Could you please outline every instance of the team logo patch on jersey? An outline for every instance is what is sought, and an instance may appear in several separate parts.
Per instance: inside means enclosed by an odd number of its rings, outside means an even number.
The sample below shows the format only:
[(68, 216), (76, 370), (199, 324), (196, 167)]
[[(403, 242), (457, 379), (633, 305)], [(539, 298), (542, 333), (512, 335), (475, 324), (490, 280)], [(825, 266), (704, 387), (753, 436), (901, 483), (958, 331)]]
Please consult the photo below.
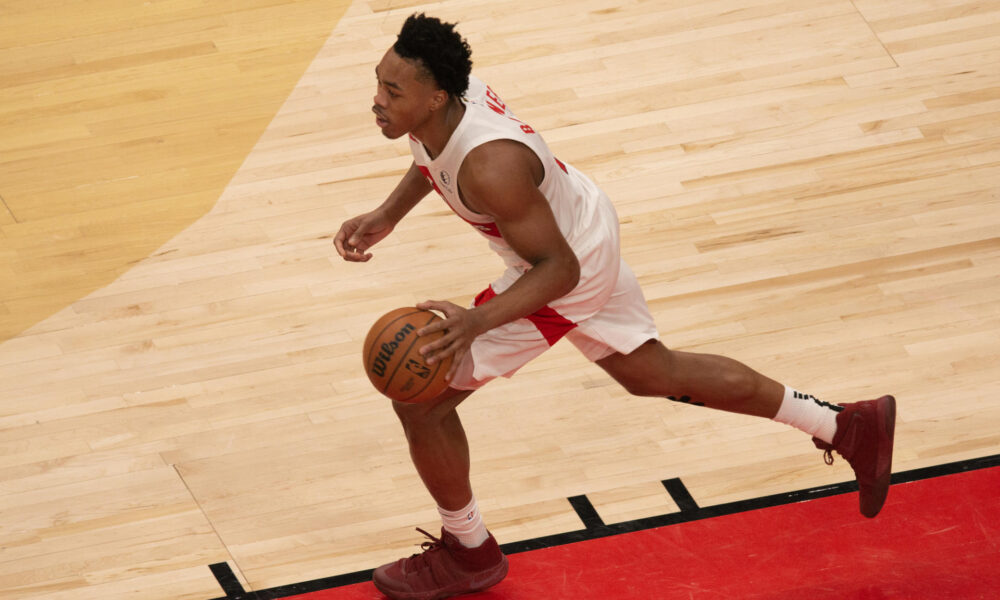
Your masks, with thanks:
[(451, 178), (450, 174), (446, 171), (441, 171), (440, 174), (440, 178), (443, 184), (447, 186), (451, 184)]

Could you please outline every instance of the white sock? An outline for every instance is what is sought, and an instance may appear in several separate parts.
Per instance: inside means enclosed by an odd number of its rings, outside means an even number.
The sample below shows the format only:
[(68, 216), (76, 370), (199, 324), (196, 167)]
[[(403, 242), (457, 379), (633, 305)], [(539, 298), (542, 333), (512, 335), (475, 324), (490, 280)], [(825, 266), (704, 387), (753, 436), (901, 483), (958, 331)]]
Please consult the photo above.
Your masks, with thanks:
[(477, 548), (488, 539), (489, 535), (474, 496), (470, 503), (464, 508), (457, 511), (448, 511), (438, 506), (438, 511), (441, 516), (444, 528), (455, 536), (465, 546), (469, 548)]
[(774, 420), (794, 427), (828, 443), (832, 443), (837, 428), (836, 417), (842, 409), (821, 401), (810, 395), (804, 394), (786, 386), (783, 401)]

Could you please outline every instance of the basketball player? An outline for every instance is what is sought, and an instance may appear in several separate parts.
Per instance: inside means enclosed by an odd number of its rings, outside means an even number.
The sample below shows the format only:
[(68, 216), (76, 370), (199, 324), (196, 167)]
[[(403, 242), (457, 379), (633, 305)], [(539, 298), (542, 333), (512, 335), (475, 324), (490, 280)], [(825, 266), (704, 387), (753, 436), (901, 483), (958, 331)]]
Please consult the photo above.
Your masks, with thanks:
[(414, 161), (398, 185), (377, 209), (346, 221), (333, 239), (342, 259), (363, 263), (371, 258), (370, 248), (390, 234), (396, 224), (431, 191), (436, 191), (459, 217), (471, 224), (503, 259), (507, 268), (467, 309), (445, 301), (426, 301), (418, 307), (439, 311), (446, 317), (419, 332), (445, 331), (443, 338), (420, 349), (430, 363), (452, 356), (448, 389), (433, 401), (420, 404), (394, 403), (417, 471), (436, 502), (443, 521), (441, 537), (424, 543), (424, 552), (375, 569), (373, 580), (378, 589), (392, 599), (437, 599), (484, 589), (504, 579), (508, 562), (484, 524), (471, 489), (469, 446), (455, 407), (496, 376), (509, 376), (564, 337), (634, 395), (663, 397), (705, 407), (773, 419), (809, 433), (830, 464), (834, 449), (853, 467), (860, 487), (860, 511), (869, 518), (879, 513), (888, 492), (895, 418), (893, 397), (834, 406), (787, 387), (729, 358), (670, 350), (662, 344), (635, 277), (620, 257), (617, 216), (609, 199), (589, 178), (554, 156), (534, 128), (520, 121), (493, 90), (471, 75), (470, 48), (452, 25), (418, 13), (406, 19), (397, 40), (375, 68), (377, 87), (373, 108), (376, 124), (388, 139), (408, 138)]

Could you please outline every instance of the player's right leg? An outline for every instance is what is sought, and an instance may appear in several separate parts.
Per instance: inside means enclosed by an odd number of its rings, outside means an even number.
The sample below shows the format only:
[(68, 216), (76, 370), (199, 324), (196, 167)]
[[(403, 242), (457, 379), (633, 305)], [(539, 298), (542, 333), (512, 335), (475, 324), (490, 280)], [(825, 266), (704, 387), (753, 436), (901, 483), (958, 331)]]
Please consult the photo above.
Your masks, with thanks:
[(449, 510), (456, 510), (466, 505), (471, 499), (472, 494), (469, 480), (470, 462), (468, 441), (456, 409), (458, 405), (472, 394), (472, 390), (459, 390), (449, 387), (438, 397), (428, 402), (418, 403), (393, 402), (393, 408), (401, 424), (408, 443), (412, 461), (426, 487), (439, 506)]
[(423, 552), (379, 567), (373, 572), (373, 584), (391, 600), (433, 600), (481, 590), (496, 584), (506, 576), (508, 564), (495, 539), (486, 529), (471, 490), (469, 447), (465, 432), (456, 410), (459, 404), (472, 394), (472, 390), (448, 389), (436, 398), (424, 403), (393, 402), (393, 407), (403, 427), (414, 466), (437, 505), (443, 521), (441, 537), (437, 538), (421, 530), (430, 540), (423, 543)]
[[(507, 573), (507, 561), (494, 538), (485, 528), (469, 484), (469, 451), (467, 439), (456, 409), (472, 392), (498, 376), (509, 377), (526, 363), (544, 352), (554, 343), (526, 318), (493, 329), (477, 337), (460, 364), (449, 389), (429, 403), (414, 404), (394, 403), (394, 408), (404, 428), (414, 464), (428, 490), (437, 502), (443, 525), (440, 539), (423, 532), (430, 540), (424, 543), (424, 552), (378, 568), (372, 576), (377, 588), (392, 599), (438, 599), (487, 588), (501, 581)], [(487, 302), (490, 295), (485, 292), (477, 296), (477, 302)]]

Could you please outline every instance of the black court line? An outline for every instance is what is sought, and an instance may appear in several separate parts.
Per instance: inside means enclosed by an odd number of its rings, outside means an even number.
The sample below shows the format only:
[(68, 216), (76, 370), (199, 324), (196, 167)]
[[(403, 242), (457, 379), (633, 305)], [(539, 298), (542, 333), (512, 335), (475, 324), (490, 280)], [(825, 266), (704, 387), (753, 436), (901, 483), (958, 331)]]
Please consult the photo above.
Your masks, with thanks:
[(569, 502), (577, 514), (587, 530), (605, 526), (604, 522), (589, 499), (584, 495), (567, 498)]
[(696, 511), (700, 508), (697, 503), (690, 494), (686, 487), (679, 478), (661, 481), (663, 485), (682, 513)]
[(306, 582), (252, 592), (245, 592), (241, 595), (235, 596), (224, 596), (214, 600), (277, 600), (297, 595), (312, 593), (360, 583), (370, 581), (373, 569), (361, 571)]
[[(858, 489), (856, 481), (846, 482), (706, 507), (699, 507), (679, 479), (670, 479), (662, 482), (681, 511), (621, 523), (605, 524), (585, 495), (568, 499), (585, 525), (585, 529), (504, 544), (500, 548), (508, 555), (558, 546), (688, 522), (789, 504), (854, 492)], [(244, 592), (241, 587), (228, 589), (220, 578), (220, 586), (227, 595), (213, 600), (274, 600), (370, 581), (373, 569), (253, 592)], [(892, 475), (891, 484), (896, 485), (1000, 466), (1000, 454), (896, 473)], [(224, 562), (225, 568), (218, 571), (233, 573)], [(213, 574), (217, 569), (218, 565), (213, 565)], [(232, 596), (230, 589), (239, 594)]]
[(238, 579), (235, 575), (228, 563), (223, 562), (210, 565), (210, 569), (223, 590), (226, 594), (226, 599), (237, 599), (246, 597), (246, 593)]

